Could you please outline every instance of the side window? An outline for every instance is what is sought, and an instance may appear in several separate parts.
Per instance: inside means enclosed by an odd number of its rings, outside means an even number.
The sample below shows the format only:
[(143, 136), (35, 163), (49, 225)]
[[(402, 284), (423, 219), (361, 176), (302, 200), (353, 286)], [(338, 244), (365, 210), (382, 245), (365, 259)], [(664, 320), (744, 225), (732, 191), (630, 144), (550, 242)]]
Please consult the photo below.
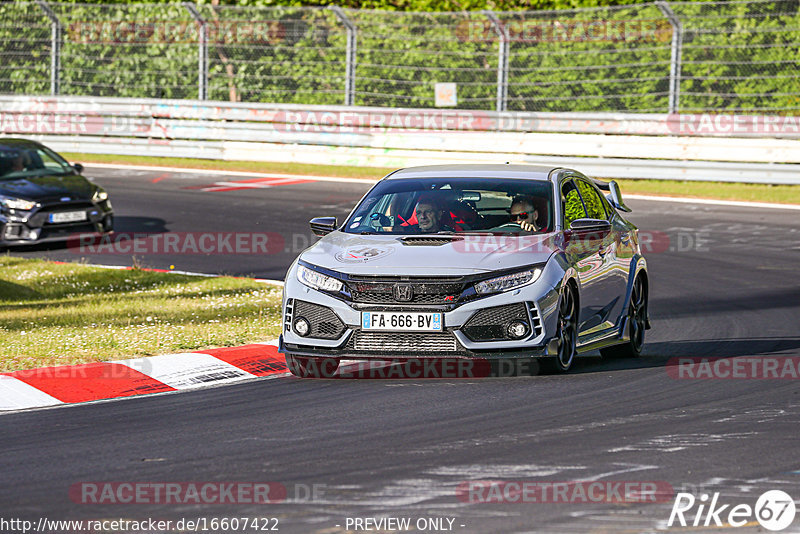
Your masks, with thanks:
[(607, 219), (607, 215), (603, 203), (603, 201), (596, 189), (592, 186), (582, 180), (576, 180), (581, 196), (583, 199), (589, 218), (596, 219)]
[(562, 195), (564, 199), (564, 228), (569, 228), (572, 222), (577, 219), (586, 217), (586, 212), (584, 208), (584, 204), (575, 186), (574, 182), (571, 180), (564, 183), (562, 187)]

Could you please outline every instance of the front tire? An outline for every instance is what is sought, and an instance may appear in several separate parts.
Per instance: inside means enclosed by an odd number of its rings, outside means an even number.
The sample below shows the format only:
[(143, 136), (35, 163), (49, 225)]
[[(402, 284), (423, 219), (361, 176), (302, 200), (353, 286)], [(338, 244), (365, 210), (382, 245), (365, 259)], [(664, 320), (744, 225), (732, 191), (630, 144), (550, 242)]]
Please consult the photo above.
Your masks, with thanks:
[(301, 378), (332, 378), (335, 374), (339, 366), (340, 360), (333, 358), (303, 357), (285, 354), (286, 363), (289, 370), (294, 376)]
[(604, 358), (633, 358), (641, 355), (644, 344), (645, 332), (647, 325), (648, 296), (643, 279), (640, 275), (634, 283), (628, 310), (627, 320), (628, 326), (629, 340), (625, 343), (604, 348), (600, 350), (601, 354)]
[(578, 322), (578, 311), (577, 300), (574, 289), (571, 284), (566, 284), (562, 289), (559, 299), (558, 329), (556, 335), (558, 342), (558, 351), (555, 359), (550, 358), (546, 360), (551, 370), (561, 373), (566, 373), (571, 367), (577, 352)]

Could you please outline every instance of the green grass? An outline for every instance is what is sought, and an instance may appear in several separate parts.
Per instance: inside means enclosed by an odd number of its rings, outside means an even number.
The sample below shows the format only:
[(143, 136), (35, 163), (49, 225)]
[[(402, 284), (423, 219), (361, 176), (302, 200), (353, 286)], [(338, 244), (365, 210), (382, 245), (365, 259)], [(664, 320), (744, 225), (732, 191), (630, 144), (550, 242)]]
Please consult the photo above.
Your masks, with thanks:
[[(302, 174), (372, 179), (377, 180), (395, 169), (285, 163), (272, 163), (241, 161), (223, 161), (199, 159), (64, 153), (68, 160), (86, 163), (107, 163), (181, 167), (205, 169), (242, 171), (248, 172), (269, 173)], [(800, 204), (800, 185), (778, 185), (662, 180), (642, 180), (620, 179), (619, 182), (624, 194), (638, 194), (746, 201), (792, 204)]]
[(800, 204), (800, 185), (780, 185), (712, 182), (617, 179), (623, 194), (635, 194), (665, 196), (676, 196), (697, 198), (792, 204)]
[(132, 270), (112, 270), (77, 264), (61, 264), (38, 260), (21, 259), (5, 255), (0, 257), (0, 371), (5, 372), (47, 366), (84, 363), (239, 345), (275, 339), (280, 331), (280, 288), (251, 280), (228, 277), (210, 278)]

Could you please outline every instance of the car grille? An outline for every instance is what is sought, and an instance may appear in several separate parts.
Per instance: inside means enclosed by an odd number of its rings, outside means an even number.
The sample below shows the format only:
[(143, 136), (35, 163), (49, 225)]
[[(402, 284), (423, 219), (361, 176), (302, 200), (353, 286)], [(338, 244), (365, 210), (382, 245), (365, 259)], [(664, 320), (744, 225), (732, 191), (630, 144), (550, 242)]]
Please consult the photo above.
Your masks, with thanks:
[[(49, 215), (52, 213), (68, 211), (81, 211), (95, 208), (92, 203), (84, 201), (75, 201), (71, 202), (62, 202), (58, 203), (54, 202), (46, 202), (37, 214), (43, 217), (43, 225), (66, 226), (75, 226), (76, 222), (60, 223), (53, 223), (49, 221)], [(81, 221), (81, 223), (85, 223), (85, 221)]]
[[(347, 285), (353, 302), (373, 304), (403, 304), (407, 303), (414, 304), (440, 304), (453, 303), (457, 301), (464, 287), (464, 283), (459, 281), (398, 281), (348, 281)], [(412, 296), (410, 300), (396, 300), (394, 294), (394, 288), (397, 283), (411, 285)]]
[[(525, 304), (521, 302), (515, 304), (486, 308), (475, 313), (460, 330), (472, 341), (497, 341), (513, 339), (508, 334), (506, 330), (507, 325), (514, 321), (522, 321), (530, 326)], [(535, 314), (535, 307), (532, 308)]]
[(338, 339), (344, 332), (345, 326), (333, 310), (327, 307), (299, 300), (295, 300), (292, 305), (294, 318), (303, 317), (310, 323), (311, 327), (308, 337), (322, 339)]
[(387, 352), (403, 352), (410, 356), (416, 353), (424, 352), (429, 353), (445, 353), (458, 351), (458, 343), (451, 332), (437, 333), (408, 333), (386, 332), (372, 332), (356, 331), (351, 339), (352, 347), (355, 351), (380, 353)]
[(416, 236), (412, 237), (404, 237), (401, 241), (404, 245), (411, 246), (438, 246), (451, 243), (454, 241), (461, 241), (463, 238), (443, 237), (429, 237)]
[(40, 239), (44, 239), (62, 237), (67, 237), (73, 235), (95, 233), (99, 230), (96, 225), (89, 222), (84, 221), (80, 222), (65, 223), (58, 225), (51, 225), (43, 227), (40, 235)]

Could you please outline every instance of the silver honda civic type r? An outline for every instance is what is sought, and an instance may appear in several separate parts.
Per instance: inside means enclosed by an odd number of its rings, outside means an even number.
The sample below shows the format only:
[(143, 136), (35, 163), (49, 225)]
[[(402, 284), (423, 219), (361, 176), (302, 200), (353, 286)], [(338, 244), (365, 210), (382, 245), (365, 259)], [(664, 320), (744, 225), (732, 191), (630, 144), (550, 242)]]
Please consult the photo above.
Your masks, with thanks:
[(636, 227), (619, 214), (628, 211), (616, 182), (599, 182), (571, 169), (520, 165), (445, 165), (409, 168), (393, 172), (375, 185), (362, 199), (342, 224), (330, 216), (310, 220), (312, 231), (323, 238), (299, 255), (287, 273), (282, 303), (283, 327), (279, 345), (292, 372), (299, 377), (331, 377), (342, 360), (472, 359), (476, 360), (535, 359), (561, 373), (570, 369), (577, 354), (598, 349), (605, 355), (638, 356), (642, 351), (645, 330), (649, 328), (648, 305), (649, 278)]

